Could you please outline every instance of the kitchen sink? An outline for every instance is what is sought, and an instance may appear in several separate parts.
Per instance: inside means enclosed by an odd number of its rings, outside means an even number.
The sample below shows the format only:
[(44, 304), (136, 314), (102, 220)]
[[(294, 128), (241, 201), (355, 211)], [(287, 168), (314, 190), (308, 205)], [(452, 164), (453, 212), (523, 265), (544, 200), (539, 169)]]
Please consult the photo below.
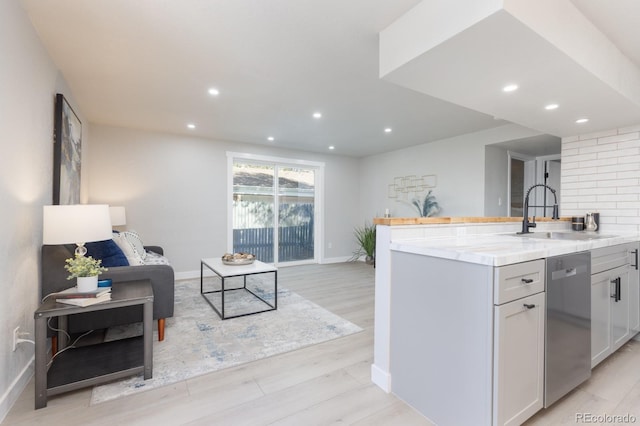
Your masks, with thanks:
[(611, 238), (615, 236), (611, 235), (603, 235), (591, 232), (563, 232), (554, 231), (550, 232), (534, 232), (523, 234), (515, 234), (515, 236), (526, 238), (542, 239), (553, 240), (592, 240), (596, 239)]

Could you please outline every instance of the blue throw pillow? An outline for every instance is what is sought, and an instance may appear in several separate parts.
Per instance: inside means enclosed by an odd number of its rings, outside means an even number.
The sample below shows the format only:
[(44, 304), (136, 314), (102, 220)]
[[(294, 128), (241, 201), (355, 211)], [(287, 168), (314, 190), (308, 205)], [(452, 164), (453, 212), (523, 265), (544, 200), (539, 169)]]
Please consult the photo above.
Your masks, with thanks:
[(87, 249), (87, 256), (102, 260), (102, 265), (106, 267), (129, 266), (129, 263), (124, 253), (113, 240), (102, 241), (86, 243), (85, 246)]

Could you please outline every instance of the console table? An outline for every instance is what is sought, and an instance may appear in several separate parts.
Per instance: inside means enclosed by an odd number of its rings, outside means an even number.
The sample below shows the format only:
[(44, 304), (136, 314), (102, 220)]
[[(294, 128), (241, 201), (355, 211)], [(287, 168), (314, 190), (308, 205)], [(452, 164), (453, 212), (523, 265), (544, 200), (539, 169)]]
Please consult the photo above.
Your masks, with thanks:
[[(84, 307), (58, 303), (53, 299), (46, 299), (34, 313), (35, 325), (35, 409), (44, 408), (47, 404), (47, 397), (80, 388), (106, 382), (140, 373), (144, 373), (144, 379), (152, 378), (152, 364), (153, 292), (149, 279), (122, 283), (113, 283), (111, 300)], [(69, 343), (65, 332), (68, 315), (111, 309), (134, 305), (143, 305), (143, 336), (72, 348), (65, 349)], [(48, 318), (58, 317), (58, 352), (47, 369), (47, 326)]]
[[(223, 263), (221, 258), (209, 258), (201, 260), (201, 284), (200, 288), (201, 294), (222, 320), (260, 313), (275, 310), (277, 309), (277, 267), (255, 260), (253, 263), (245, 265), (228, 265)], [(225, 293), (230, 291), (246, 291), (265, 304), (267, 307), (266, 309), (235, 315), (225, 315)], [(261, 297), (247, 287), (247, 276), (268, 273), (274, 273), (274, 300), (272, 304)], [(203, 275), (205, 266), (215, 273), (221, 279), (221, 290), (204, 291)], [(233, 277), (243, 277), (243, 287), (237, 288), (225, 288), (225, 279)], [(205, 295), (214, 293), (221, 293), (221, 307), (220, 311)]]

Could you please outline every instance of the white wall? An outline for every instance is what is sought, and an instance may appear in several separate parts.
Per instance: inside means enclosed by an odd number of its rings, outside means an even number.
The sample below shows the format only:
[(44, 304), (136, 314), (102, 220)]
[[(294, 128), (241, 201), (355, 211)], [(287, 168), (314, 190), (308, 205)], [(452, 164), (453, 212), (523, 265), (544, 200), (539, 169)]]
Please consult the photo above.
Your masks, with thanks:
[(562, 197), (561, 214), (567, 216), (583, 216), (587, 212), (600, 212), (600, 230), (607, 232), (640, 232), (640, 125), (595, 133), (562, 138), (561, 167), (561, 193)]
[(504, 217), (509, 216), (508, 202), (509, 196), (508, 192), (509, 186), (509, 153), (507, 149), (491, 146), (486, 146), (485, 151), (485, 157), (484, 216)]
[(145, 243), (163, 246), (177, 273), (182, 276), (199, 271), (201, 258), (220, 256), (227, 250), (227, 152), (231, 151), (321, 162), (325, 163), (324, 257), (329, 259), (350, 256), (356, 246), (352, 231), (358, 217), (358, 161), (354, 158), (331, 155), (312, 154), (255, 145), (215, 141), (193, 137), (157, 133), (98, 125), (91, 125), (92, 147), (88, 162), (91, 176), (89, 190), (91, 202), (126, 206), (127, 229), (139, 231)]
[(14, 0), (0, 2), (0, 84), (0, 121), (2, 154), (0, 158), (0, 253), (0, 372), (0, 420), (2, 420), (32, 375), (34, 346), (22, 343), (14, 353), (11, 348), (13, 329), (19, 327), (33, 336), (33, 313), (38, 306), (40, 278), (40, 248), (42, 241), (42, 206), (52, 202), (53, 122), (55, 93), (64, 93), (82, 120), (79, 110), (74, 104), (69, 91), (39, 40), (19, 2)]
[(361, 220), (368, 220), (375, 216), (380, 217), (384, 214), (385, 208), (389, 208), (391, 215), (397, 217), (416, 217), (417, 211), (406, 202), (399, 202), (387, 197), (387, 186), (392, 183), (395, 177), (414, 175), (419, 176), (433, 174), (437, 175), (437, 185), (433, 192), (442, 209), (440, 216), (484, 216), (485, 195), (485, 145), (533, 136), (541, 133), (519, 126), (512, 124), (391, 152), (363, 158), (361, 162)]

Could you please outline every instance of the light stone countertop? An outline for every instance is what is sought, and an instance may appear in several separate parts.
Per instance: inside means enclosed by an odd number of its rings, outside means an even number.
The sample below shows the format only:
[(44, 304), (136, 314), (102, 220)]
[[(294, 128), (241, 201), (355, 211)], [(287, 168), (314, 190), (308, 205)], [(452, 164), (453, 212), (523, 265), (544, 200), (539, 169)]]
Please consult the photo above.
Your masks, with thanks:
[(583, 251), (626, 243), (640, 241), (640, 234), (628, 234), (588, 240), (562, 240), (542, 239), (517, 236), (513, 233), (507, 234), (494, 234), (425, 238), (398, 239), (391, 242), (390, 247), (392, 251), (403, 252), (493, 266), (500, 266), (553, 256)]

